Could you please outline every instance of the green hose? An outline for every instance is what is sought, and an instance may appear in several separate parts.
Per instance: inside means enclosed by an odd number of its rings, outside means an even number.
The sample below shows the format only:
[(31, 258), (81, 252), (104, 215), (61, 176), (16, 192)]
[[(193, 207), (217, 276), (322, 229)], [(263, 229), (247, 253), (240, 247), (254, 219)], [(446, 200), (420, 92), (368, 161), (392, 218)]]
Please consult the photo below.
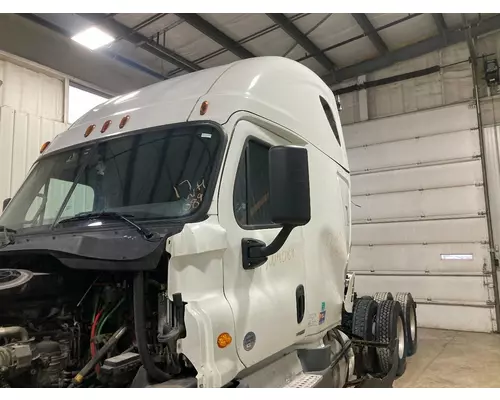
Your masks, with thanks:
[(106, 322), (109, 318), (119, 307), (123, 302), (125, 300), (124, 296), (114, 307), (108, 314), (107, 312), (107, 314), (99, 325), (97, 332), (97, 335), (100, 335), (103, 328)]

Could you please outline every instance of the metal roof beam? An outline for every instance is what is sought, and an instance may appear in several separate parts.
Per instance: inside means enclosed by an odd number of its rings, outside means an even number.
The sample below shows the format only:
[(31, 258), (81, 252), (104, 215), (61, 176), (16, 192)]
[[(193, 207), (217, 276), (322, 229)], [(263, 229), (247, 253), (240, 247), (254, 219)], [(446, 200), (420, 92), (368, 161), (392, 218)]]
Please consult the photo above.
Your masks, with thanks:
[[(168, 14), (156, 14), (151, 17), (150, 17), (136, 25), (132, 27), (130, 33), (139, 31), (140, 30), (148, 26), (159, 19)], [(117, 41), (125, 39), (125, 37), (118, 37), (114, 39)]]
[(368, 18), (365, 13), (353, 13), (352, 16), (368, 38), (375, 47), (380, 54), (386, 54), (388, 51), (388, 47), (382, 39)]
[(243, 59), (255, 57), (255, 55), (244, 47), (239, 43), (228, 36), (197, 14), (187, 13), (175, 14), (193, 27), (217, 43), (237, 56)]
[(440, 35), (447, 41), (448, 29), (446, 22), (445, 22), (443, 14), (439, 13), (434, 14), (433, 12), (432, 16), (434, 20), (434, 22), (438, 30)]
[(336, 66), (326, 55), (322, 53), (320, 49), (303, 33), (283, 14), (267, 14), (267, 16), (293, 39), (310, 54), (325, 68), (330, 71), (334, 70)]
[(434, 20), (436, 26), (438, 30), (441, 35), (445, 35), (448, 29), (445, 21), (444, 18), (443, 14), (439, 13), (433, 13), (432, 16)]
[[(448, 31), (446, 41), (443, 36), (439, 35), (399, 49), (388, 53), (382, 56), (343, 68), (335, 71), (335, 77), (325, 76), (323, 78), (326, 83), (330, 85), (388, 67), (396, 63), (408, 60), (435, 51), (439, 50), (447, 46), (456, 44), (467, 40), (465, 32), (461, 30)], [(500, 29), (500, 14), (482, 21), (471, 28), (471, 36), (476, 37)]]
[(138, 31), (148, 26), (167, 15), (166, 13), (158, 13), (142, 21), (136, 25), (132, 27), (133, 32), (134, 31)]
[(77, 14), (80, 16), (107, 29), (109, 32), (118, 37), (122, 37), (127, 41), (170, 63), (189, 72), (200, 71), (202, 67), (167, 48), (158, 44), (154, 41), (135, 31), (131, 28), (111, 18), (105, 19), (103, 14)]

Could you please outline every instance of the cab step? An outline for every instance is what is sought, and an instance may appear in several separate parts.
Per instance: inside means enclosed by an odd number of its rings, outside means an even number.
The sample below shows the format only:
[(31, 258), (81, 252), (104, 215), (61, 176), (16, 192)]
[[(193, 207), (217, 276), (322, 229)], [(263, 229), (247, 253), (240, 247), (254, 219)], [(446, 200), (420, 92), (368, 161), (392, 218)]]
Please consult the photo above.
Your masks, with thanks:
[(291, 382), (284, 386), (284, 388), (312, 388), (316, 387), (323, 377), (321, 375), (305, 373), (301, 373), (295, 377)]

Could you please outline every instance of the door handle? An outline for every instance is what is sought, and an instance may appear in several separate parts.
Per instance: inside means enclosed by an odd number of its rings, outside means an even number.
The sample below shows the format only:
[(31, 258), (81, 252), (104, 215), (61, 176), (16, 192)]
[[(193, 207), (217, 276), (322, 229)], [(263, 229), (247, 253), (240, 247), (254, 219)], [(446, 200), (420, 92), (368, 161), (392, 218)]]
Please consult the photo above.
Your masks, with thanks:
[(304, 317), (305, 313), (305, 292), (304, 287), (302, 284), (297, 287), (296, 292), (296, 304), (297, 318), (297, 322), (299, 325), (302, 321)]

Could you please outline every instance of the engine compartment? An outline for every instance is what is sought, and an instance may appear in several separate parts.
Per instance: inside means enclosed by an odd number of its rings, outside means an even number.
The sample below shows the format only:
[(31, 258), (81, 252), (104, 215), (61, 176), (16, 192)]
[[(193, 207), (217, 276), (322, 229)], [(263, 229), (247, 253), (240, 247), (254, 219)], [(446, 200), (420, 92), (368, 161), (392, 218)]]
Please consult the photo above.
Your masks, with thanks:
[[(139, 387), (180, 377), (195, 377), (196, 372), (191, 364), (183, 355), (176, 352), (176, 341), (186, 335), (183, 320), (184, 304), (179, 294), (167, 297), (166, 285), (168, 258), (163, 256), (157, 269), (148, 273), (142, 272), (117, 272), (68, 269), (52, 256), (31, 256), (0, 261), (0, 387)], [(145, 375), (147, 379), (136, 378)]]

